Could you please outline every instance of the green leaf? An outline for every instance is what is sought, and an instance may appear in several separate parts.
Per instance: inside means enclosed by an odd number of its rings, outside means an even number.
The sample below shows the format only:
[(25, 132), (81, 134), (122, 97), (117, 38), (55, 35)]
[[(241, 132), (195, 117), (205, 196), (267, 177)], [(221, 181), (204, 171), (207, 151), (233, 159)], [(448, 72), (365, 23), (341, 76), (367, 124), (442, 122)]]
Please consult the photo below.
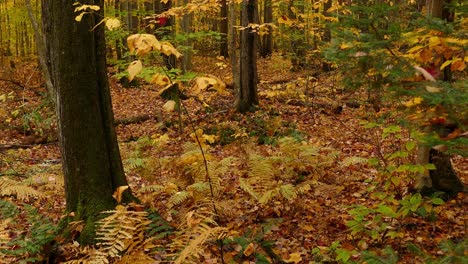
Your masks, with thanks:
[(443, 199), (436, 197), (435, 197), (431, 199), (431, 202), (435, 205), (441, 205), (445, 203)]
[(414, 141), (409, 141), (411, 142), (407, 142), (405, 145), (407, 151), (411, 151), (416, 147), (416, 143)]
[(351, 253), (348, 251), (344, 249), (336, 249), (337, 255), (335, 260), (340, 261), (340, 260), (344, 262), (348, 262), (351, 256)]

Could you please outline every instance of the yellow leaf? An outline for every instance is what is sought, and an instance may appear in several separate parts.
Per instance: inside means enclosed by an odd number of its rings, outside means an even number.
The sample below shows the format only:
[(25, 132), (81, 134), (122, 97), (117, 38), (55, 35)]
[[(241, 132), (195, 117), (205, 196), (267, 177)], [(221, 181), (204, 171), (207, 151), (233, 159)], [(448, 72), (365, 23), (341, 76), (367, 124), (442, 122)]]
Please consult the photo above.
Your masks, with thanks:
[(444, 69), (446, 67), (452, 63), (454, 61), (450, 60), (445, 61), (440, 67), (440, 70)]
[(209, 135), (203, 134), (203, 136), (204, 140), (210, 143), (211, 144), (215, 143), (218, 138), (218, 136), (214, 135)]
[(442, 44), (441, 39), (439, 37), (435, 36), (436, 37), (430, 37), (429, 40), (429, 47), (432, 47)]
[(113, 194), (112, 196), (120, 205), (121, 201), (123, 192), (129, 188), (129, 186), (127, 185), (125, 186), (119, 186)]
[(166, 112), (170, 112), (174, 111), (176, 104), (177, 103), (173, 100), (171, 100), (167, 101), (163, 106), (163, 108)]
[(290, 258), (288, 260), (284, 260), (288, 263), (300, 263), (302, 260), (301, 253), (297, 252), (298, 253), (294, 253), (290, 254)]
[(77, 16), (75, 17), (75, 21), (80, 22), (82, 19), (85, 13), (84, 11), (83, 13), (81, 13)]
[(160, 51), (164, 54), (168, 56), (173, 55), (177, 57), (175, 58), (179, 58), (183, 55), (175, 48), (174, 48), (172, 44), (168, 42), (161, 42), (161, 47)]
[(128, 70), (129, 75), (128, 80), (131, 82), (134, 78), (135, 76), (141, 72), (142, 68), (142, 64), (140, 60), (135, 60), (137, 61), (134, 61), (129, 65)]
[(209, 76), (211, 77), (198, 77), (194, 79), (195, 83), (193, 87), (192, 88), (193, 91), (197, 94), (201, 93), (203, 89), (204, 90), (213, 89), (220, 93), (224, 93), (225, 91), (226, 86), (224, 82), (223, 82), (218, 78), (214, 76)]
[(6, 94), (2, 94), (1, 96), (0, 94), (0, 101), (5, 102), (6, 100)]
[(255, 250), (254, 244), (252, 243), (250, 243), (246, 248), (243, 253), (244, 255), (248, 257), (249, 256), (253, 254)]
[(345, 50), (343, 49), (347, 49), (353, 47), (353, 45), (349, 43), (343, 43), (340, 45), (340, 49)]
[[(330, 13), (333, 12), (338, 9), (339, 5), (336, 3), (332, 5), (333, 6), (329, 8), (326, 12)], [(328, 0), (330, 1), (332, 0)]]
[(441, 91), (441, 88), (431, 86), (427, 86), (425, 87), (426, 91), (428, 91), (430, 93), (437, 93)]
[(108, 18), (105, 23), (106, 27), (111, 31), (115, 29), (118, 29), (120, 27), (121, 23), (119, 19), (115, 18)]
[(404, 103), (404, 104), (406, 107), (410, 107), (421, 104), (421, 103), (423, 100), (424, 99), (420, 97), (416, 97), (412, 99)]
[(154, 35), (150, 34), (133, 34), (127, 38), (127, 44), (130, 52), (132, 53), (134, 52), (139, 56), (145, 55), (152, 51), (159, 50), (161, 50), (161, 45)]
[(409, 54), (413, 53), (422, 49), (423, 47), (424, 49), (424, 47), (420, 45), (416, 45), (418, 46), (415, 46), (406, 52)]
[(170, 84), (170, 80), (168, 76), (164, 74), (156, 73), (157, 74), (153, 75), (151, 82), (152, 83), (162, 86), (166, 86), (166, 85)]

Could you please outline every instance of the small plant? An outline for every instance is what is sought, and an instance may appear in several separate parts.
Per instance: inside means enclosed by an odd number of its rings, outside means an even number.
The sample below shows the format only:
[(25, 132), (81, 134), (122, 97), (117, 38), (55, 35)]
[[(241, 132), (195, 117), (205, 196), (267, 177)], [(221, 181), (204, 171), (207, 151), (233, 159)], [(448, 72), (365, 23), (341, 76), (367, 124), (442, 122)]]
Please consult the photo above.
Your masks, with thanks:
[(314, 261), (321, 262), (326, 262), (335, 261), (341, 263), (348, 263), (351, 259), (352, 256), (358, 253), (358, 252), (354, 250), (350, 250), (343, 248), (340, 242), (339, 241), (335, 241), (328, 247), (318, 247), (314, 248), (311, 252), (314, 257)]
[(468, 258), (466, 255), (466, 250), (468, 246), (468, 240), (466, 239), (457, 243), (449, 240), (445, 241), (440, 244), (440, 248), (443, 253), (443, 256), (434, 258), (434, 257), (426, 253), (422, 249), (415, 245), (411, 243), (408, 244), (408, 250), (417, 256), (423, 259), (423, 262), (429, 264), (433, 264), (456, 263), (460, 263), (460, 264), (468, 262)]
[[(19, 233), (13, 238), (6, 241), (5, 233), (3, 236), (4, 240), (0, 239), (0, 256), (5, 259), (16, 260), (15, 263), (27, 263), (46, 260), (50, 251), (58, 230), (58, 227), (47, 217), (39, 213), (37, 209), (29, 205), (25, 204), (24, 207), (29, 228)], [(8, 216), (2, 223), (6, 229), (14, 229), (15, 222), (20, 219), (19, 212), (17, 207), (8, 202), (2, 200), (0, 204), (0, 213), (2, 214), (2, 218)], [(49, 251), (45, 249), (49, 247)], [(0, 237), (2, 233), (0, 230)]]

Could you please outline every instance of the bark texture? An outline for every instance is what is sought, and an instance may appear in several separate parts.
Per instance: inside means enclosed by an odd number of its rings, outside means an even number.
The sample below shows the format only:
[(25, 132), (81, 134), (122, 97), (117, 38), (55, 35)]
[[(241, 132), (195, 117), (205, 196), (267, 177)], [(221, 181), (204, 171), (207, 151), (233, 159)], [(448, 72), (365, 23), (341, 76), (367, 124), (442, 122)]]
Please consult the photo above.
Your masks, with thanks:
[[(42, 3), (43, 12), (42, 16), (47, 49), (48, 66), (56, 96), (59, 137), (65, 183), (65, 191), (67, 211), (75, 213), (77, 219), (83, 220), (87, 224), (80, 237), (82, 243), (92, 243), (94, 236), (94, 222), (99, 216), (101, 211), (113, 209), (116, 203), (112, 195), (117, 187), (127, 185), (120, 156), (115, 130), (109, 87), (106, 70), (104, 29), (102, 24), (92, 31), (103, 15), (103, 0), (83, 0), (80, 4), (97, 5), (101, 7), (100, 14), (86, 14), (81, 22), (76, 22), (73, 1), (63, 0), (43, 1)], [(127, 190), (124, 196), (125, 201), (134, 199)]]
[(257, 77), (256, 54), (256, 33), (251, 28), (247, 28), (249, 23), (254, 23), (255, 17), (255, 13), (257, 6), (257, 0), (244, 0), (242, 4), (241, 25), (246, 28), (240, 32), (240, 68), (239, 72), (240, 76), (240, 86), (238, 96), (238, 103), (237, 107), (238, 111), (243, 113), (254, 110), (256, 105), (258, 105), (257, 84), (258, 77)]

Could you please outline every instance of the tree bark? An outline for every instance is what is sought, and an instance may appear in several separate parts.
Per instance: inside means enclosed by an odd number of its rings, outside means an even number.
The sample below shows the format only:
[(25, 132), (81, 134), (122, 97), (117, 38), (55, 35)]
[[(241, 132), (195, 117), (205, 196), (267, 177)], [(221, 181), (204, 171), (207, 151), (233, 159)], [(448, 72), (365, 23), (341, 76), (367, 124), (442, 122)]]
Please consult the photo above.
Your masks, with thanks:
[[(85, 0), (80, 4), (97, 5), (101, 7), (99, 14), (85, 14), (81, 22), (76, 22), (73, 3), (67, 0), (59, 0), (51, 1), (43, 0), (42, 5), (42, 16), (47, 49), (48, 65), (49, 70), (56, 95), (59, 138), (65, 184), (66, 208), (68, 212), (75, 212), (75, 220), (84, 220), (85, 226), (79, 238), (82, 243), (93, 243), (95, 234), (95, 222), (100, 216), (100, 212), (115, 208), (116, 202), (112, 196), (117, 187), (127, 185), (120, 156), (115, 129), (109, 87), (106, 70), (104, 28), (102, 24), (93, 30), (92, 29), (100, 20), (103, 15), (104, 0)], [(129, 191), (124, 191), (124, 201), (129, 201), (135, 199)]]
[(240, 32), (241, 37), (240, 42), (240, 83), (239, 81), (240, 86), (238, 96), (237, 110), (242, 113), (255, 110), (255, 106), (258, 105), (257, 82), (256, 49), (255, 41), (256, 39), (256, 34), (249, 26), (248, 28), (249, 23), (254, 23), (255, 13), (257, 6), (257, 0), (243, 0), (241, 15), (241, 25), (246, 28)]
[(228, 9), (227, 0), (221, 0), (221, 11), (220, 31), (221, 35), (220, 50), (220, 56), (227, 58), (229, 57), (228, 38)]
[[(262, 44), (261, 49), (260, 56), (264, 58), (270, 56), (272, 53), (272, 30), (271, 26), (268, 26), (268, 34), (264, 35), (262, 38)], [(270, 0), (264, 0), (264, 23), (272, 23), (273, 21), (273, 14), (272, 1)]]
[(232, 73), (233, 79), (234, 91), (239, 91), (240, 83), (239, 64), (237, 46), (237, 32), (236, 28), (238, 4), (234, 2), (229, 2), (229, 16), (228, 20), (229, 24), (229, 52), (231, 63)]

